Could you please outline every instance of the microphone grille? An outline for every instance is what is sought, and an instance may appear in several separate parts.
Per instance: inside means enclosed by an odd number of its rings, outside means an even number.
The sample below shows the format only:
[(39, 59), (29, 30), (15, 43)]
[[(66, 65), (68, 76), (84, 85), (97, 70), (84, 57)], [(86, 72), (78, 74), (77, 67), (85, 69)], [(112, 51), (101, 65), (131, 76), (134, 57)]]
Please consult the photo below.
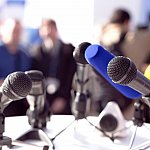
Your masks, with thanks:
[(29, 93), (31, 89), (32, 85), (31, 79), (23, 72), (14, 72), (7, 76), (2, 85), (2, 93), (8, 97), (9, 99), (16, 100), (26, 97)]
[(77, 48), (76, 47), (73, 53), (73, 56), (76, 61), (77, 62), (83, 64), (88, 64), (88, 63), (85, 58), (85, 52), (88, 46), (92, 45), (91, 44), (87, 42), (85, 42), (81, 43)]
[(136, 76), (137, 70), (135, 65), (129, 58), (122, 56), (116, 56), (118, 57), (114, 57), (108, 64), (107, 69), (108, 76), (112, 79), (112, 81), (120, 84), (125, 85), (129, 84)]

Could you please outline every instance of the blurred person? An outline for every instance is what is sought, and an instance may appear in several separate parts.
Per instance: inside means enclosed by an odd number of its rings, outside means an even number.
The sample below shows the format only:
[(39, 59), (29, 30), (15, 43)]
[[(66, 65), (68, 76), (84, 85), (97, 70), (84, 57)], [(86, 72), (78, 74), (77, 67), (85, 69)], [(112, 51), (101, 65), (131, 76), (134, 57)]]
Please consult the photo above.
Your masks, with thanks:
[[(1, 27), (0, 30), (1, 37), (0, 50), (0, 79), (1, 85), (7, 76), (8, 75), (16, 71), (25, 71), (30, 69), (31, 65), (31, 61), (29, 56), (24, 49), (20, 44), (21, 34), (22, 30), (22, 26), (19, 20), (13, 19), (14, 18), (9, 18), (7, 19), (2, 21)], [(28, 107), (28, 105), (25, 99), (17, 101), (14, 101), (8, 105), (4, 111), (5, 115), (8, 116), (25, 115)]]
[(30, 50), (33, 62), (32, 65), (32, 69), (34, 69), (42, 71), (46, 79), (47, 89), (46, 97), (48, 102), (50, 106), (50, 111), (54, 114), (71, 114), (71, 89), (73, 76), (76, 70), (76, 63), (73, 57), (74, 46), (71, 44), (64, 43), (60, 38), (58, 32), (57, 26), (55, 20), (48, 18), (44, 18), (39, 29), (39, 34), (41, 38), (41, 43), (37, 46), (32, 47), (31, 50)]
[(126, 39), (122, 46), (122, 50), (123, 50), (125, 56), (129, 57), (135, 64), (138, 70), (140, 70), (143, 74), (145, 70), (148, 65), (149, 65), (150, 61), (150, 30), (148, 29), (139, 29), (141, 30), (132, 31), (128, 32), (127, 37), (126, 35)]
[(113, 13), (111, 17), (109, 22), (104, 25), (101, 30), (101, 33), (99, 39), (99, 43), (102, 45), (111, 52), (116, 55), (124, 55), (123, 51), (122, 50), (122, 43), (123, 43), (130, 28), (131, 16), (129, 12), (127, 10), (123, 9), (116, 9)]
[[(130, 25), (131, 17), (130, 13), (127, 10), (123, 9), (116, 9), (112, 14), (112, 15), (109, 22), (104, 25), (101, 30), (101, 32), (99, 38), (99, 43), (109, 51), (115, 55), (117, 56), (122, 55), (124, 55), (124, 53), (122, 49), (122, 46), (125, 40), (126, 36), (127, 32), (128, 33)], [(133, 101), (130, 99), (126, 97), (118, 91), (102, 76), (95, 71), (96, 79), (99, 84), (99, 94), (94, 102), (94, 108), (96, 112), (100, 113), (104, 108), (109, 101), (113, 101), (117, 102), (119, 106), (123, 113), (125, 113), (127, 109), (130, 105), (133, 105)], [(126, 116), (126, 120), (128, 117), (129, 116)]]

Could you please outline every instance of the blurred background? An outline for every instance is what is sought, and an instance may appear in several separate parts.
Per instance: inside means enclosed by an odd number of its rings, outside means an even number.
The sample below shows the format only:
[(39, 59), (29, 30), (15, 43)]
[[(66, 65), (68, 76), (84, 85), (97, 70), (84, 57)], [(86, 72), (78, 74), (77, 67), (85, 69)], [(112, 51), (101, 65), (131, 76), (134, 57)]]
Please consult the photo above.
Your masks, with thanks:
[(70, 42), (75, 46), (84, 41), (93, 41), (93, 37), (95, 37), (98, 32), (98, 28), (99, 24), (103, 24), (103, 23), (107, 22), (110, 16), (115, 9), (120, 7), (125, 8), (130, 12), (132, 16), (131, 29), (136, 29), (134, 28), (140, 25), (149, 27), (150, 15), (150, 4), (148, 0), (118, 0), (120, 1), (112, 0), (107, 1), (105, 0), (37, 0), (0, 0), (0, 18), (3, 19), (9, 17), (14, 17), (20, 20), (23, 24), (25, 29), (24, 31), (24, 35), (22, 39), (25, 45), (31, 42), (38, 42), (37, 36), (38, 34), (37, 30), (43, 17), (50, 17), (56, 20), (60, 35), (62, 39), (66, 42)]
[[(62, 90), (65, 87), (63, 82), (67, 81), (68, 92), (70, 97), (70, 90), (75, 86), (72, 86), (73, 76), (76, 71), (76, 63), (73, 57), (72, 53), (75, 47), (78, 47), (79, 44), (83, 42), (88, 42), (92, 44), (98, 43), (102, 45), (111, 52), (113, 48), (119, 52), (124, 56), (130, 57), (140, 71), (144, 72), (148, 65), (150, 66), (150, 4), (148, 0), (108, 0), (110, 1), (102, 0), (0, 0), (0, 41), (4, 42), (0, 51), (1, 68), (0, 73), (6, 72), (8, 74), (16, 70), (21, 70), (17, 68), (21, 63), (17, 63), (22, 59), (23, 67), (29, 67), (20, 69), (27, 70), (31, 67), (31, 70), (38, 70), (45, 71), (44, 75), (48, 80), (52, 73), (59, 74), (59, 78), (55, 77), (60, 82), (60, 77), (62, 80)], [(115, 95), (111, 88), (109, 92), (104, 92), (102, 88), (103, 84), (106, 91), (107, 89), (104, 83), (96, 72), (92, 70), (93, 74), (91, 75), (93, 80), (91, 85), (92, 101), (96, 102), (96, 106), (98, 106), (98, 114), (101, 110), (100, 107), (105, 105), (109, 100), (116, 100), (123, 103), (122, 106), (127, 102), (132, 103), (129, 101), (120, 101), (121, 97), (115, 98), (117, 97), (111, 98)], [(67, 93), (63, 91), (59, 97), (57, 96), (56, 103), (51, 107), (60, 109), (64, 114), (65, 106), (70, 106), (71, 101), (69, 96), (67, 103), (65, 102), (66, 98), (61, 99), (60, 96)], [(19, 20), (15, 31), (11, 29), (9, 33), (3, 31), (9, 31), (7, 25), (3, 29), (3, 21), (8, 18), (14, 18)], [(16, 46), (23, 45), (22, 51), (30, 52), (32, 58), (32, 62), (24, 59), (24, 56), (20, 57), (15, 52), (21, 48)], [(122, 9), (126, 10), (125, 16), (114, 13), (116, 9)], [(23, 35), (21, 31), (21, 44), (20, 41), (19, 25), (20, 21), (23, 26)], [(119, 17), (119, 22), (111, 22), (112, 16), (114, 18)], [(55, 21), (42, 22), (44, 18), (50, 18)], [(104, 100), (105, 96), (110, 96), (111, 99)], [(12, 58), (12, 62), (7, 61), (9, 57)], [(9, 70), (8, 66), (12, 65), (10, 68), (15, 70)], [(43, 34), (43, 42), (40, 33)], [(60, 58), (64, 58), (63, 64)], [(2, 80), (6, 77), (2, 74)], [(5, 37), (8, 33), (7, 42)], [(71, 79), (68, 79), (68, 75), (70, 75)], [(72, 63), (72, 67), (68, 65)], [(11, 36), (12, 32), (15, 35)], [(8, 58), (3, 60), (3, 57)], [(149, 70), (147, 75), (150, 75)], [(106, 95), (102, 96), (103, 92)], [(105, 104), (100, 104), (105, 101)], [(57, 68), (63, 69), (61, 71)], [(67, 72), (72, 71), (71, 74)], [(8, 40), (12, 38), (14, 40)], [(48, 59), (45, 59), (46, 55)], [(53, 95), (50, 92), (49, 95)], [(131, 104), (127, 104), (128, 107)], [(92, 111), (95, 111), (95, 107)], [(50, 97), (49, 102), (51, 103)], [(9, 25), (13, 27), (12, 24)], [(100, 96), (100, 91), (102, 91)], [(97, 105), (97, 101), (99, 105)]]

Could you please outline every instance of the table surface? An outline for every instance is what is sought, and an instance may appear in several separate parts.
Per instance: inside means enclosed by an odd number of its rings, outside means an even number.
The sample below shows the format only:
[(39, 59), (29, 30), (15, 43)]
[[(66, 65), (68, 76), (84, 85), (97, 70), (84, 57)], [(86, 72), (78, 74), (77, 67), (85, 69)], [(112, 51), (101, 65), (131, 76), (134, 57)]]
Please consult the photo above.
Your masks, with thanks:
[[(99, 118), (95, 116), (91, 116), (87, 117), (88, 121), (85, 119), (75, 120), (74, 116), (68, 115), (53, 115), (48, 123), (46, 129), (43, 130), (46, 136), (50, 139), (54, 138), (56, 136), (52, 143), (54, 144), (55, 148), (55, 150), (70, 150), (70, 148), (73, 150), (126, 150), (133, 149), (131, 150), (136, 150), (143, 149), (150, 150), (149, 146), (150, 144), (150, 125), (145, 123), (142, 127), (138, 127), (134, 126), (132, 121), (127, 121), (126, 123), (126, 127), (127, 135), (124, 137), (116, 137), (114, 141), (112, 141), (109, 137), (105, 136), (102, 132), (95, 128), (96, 125), (98, 127)], [(19, 116), (15, 117), (6, 117), (5, 120), (5, 131), (4, 136), (10, 137), (13, 141), (15, 140), (22, 135), (23, 135), (28, 132), (33, 130), (29, 124), (28, 125), (28, 120), (27, 116)], [(26, 141), (22, 141), (23, 145), (19, 147), (14, 147), (14, 149), (20, 149), (25, 150), (30, 149), (34, 150), (43, 149), (42, 147), (43, 145), (47, 145), (47, 142), (43, 141), (39, 141), (34, 139), (30, 139)], [(67, 126), (67, 129), (65, 130), (57, 136), (56, 135), (61, 131), (66, 128)], [(132, 149), (131, 147), (130, 149), (132, 141), (133, 141)], [(10, 149), (6, 147), (5, 147), (2, 149)], [(49, 146), (49, 150), (53, 149)], [(136, 135), (135, 133), (134, 135), (135, 131), (136, 129)], [(134, 142), (132, 139), (134, 138)], [(33, 145), (38, 145), (38, 148), (37, 146)], [(93, 125), (89, 124), (92, 123)]]

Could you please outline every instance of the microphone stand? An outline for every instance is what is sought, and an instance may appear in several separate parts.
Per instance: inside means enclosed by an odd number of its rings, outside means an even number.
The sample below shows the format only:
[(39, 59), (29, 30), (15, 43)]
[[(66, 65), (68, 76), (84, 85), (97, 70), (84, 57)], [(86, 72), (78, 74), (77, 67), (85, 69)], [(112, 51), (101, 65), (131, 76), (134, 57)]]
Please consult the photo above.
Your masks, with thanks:
[[(83, 93), (79, 93), (79, 95), (78, 93), (75, 99), (77, 99), (81, 102), (76, 106), (82, 109), (79, 109), (82, 111), (79, 113), (74, 114), (75, 118), (75, 120), (74, 120), (66, 127), (59, 132), (52, 138), (51, 137), (51, 142), (53, 142), (56, 138), (57, 137), (66, 130), (74, 123), (77, 122), (77, 124), (79, 120), (82, 119), (86, 119), (90, 125), (95, 126), (92, 124), (87, 120), (85, 112), (86, 108), (86, 104), (88, 96), (87, 95)], [(53, 149), (55, 149), (54, 145), (53, 144)]]
[[(83, 85), (87, 83), (89, 81), (87, 80), (84, 82), (82, 82), (77, 79), (78, 84), (79, 83), (81, 90), (82, 88), (81, 92), (77, 92), (76, 93), (76, 97), (75, 95), (74, 102), (75, 102), (73, 106), (74, 106), (73, 114), (75, 118), (75, 120), (74, 120), (67, 126), (59, 132), (52, 138), (51, 139), (52, 143), (56, 138), (57, 137), (69, 128), (72, 124), (76, 122), (77, 124), (80, 119), (84, 119), (92, 126), (93, 126), (100, 131), (100, 129), (96, 128), (96, 126), (89, 121), (88, 121), (86, 112), (87, 108), (87, 103), (89, 96), (90, 98), (90, 93), (87, 91), (82, 92), (83, 91), (82, 87), (83, 89)], [(53, 147), (54, 149), (56, 148), (54, 147)]]
[(48, 144), (48, 146), (53, 147), (53, 143), (52, 142), (48, 137), (47, 135), (43, 130), (46, 126), (47, 121), (49, 121), (51, 113), (50, 115), (50, 113), (48, 104), (46, 101), (46, 94), (44, 81), (44, 77), (42, 72), (37, 70), (30, 70), (32, 71), (27, 71), (25, 72), (30, 78), (32, 82), (32, 87), (30, 92), (28, 96), (27, 94), (27, 98), (26, 98), (29, 104), (29, 109), (28, 109), (26, 114), (28, 117), (28, 121), (32, 128), (32, 129), (28, 131), (17, 139), (18, 140), (23, 141), (31, 139), (34, 140), (39, 140), (44, 142)]
[[(32, 129), (28, 131), (16, 139), (18, 141), (34, 140), (38, 140), (42, 141), (48, 145), (49, 147), (53, 148), (54, 146), (54, 145), (51, 140), (43, 130), (46, 126), (47, 121), (51, 120), (50, 119), (50, 112), (47, 105), (45, 104), (44, 112), (41, 114), (39, 114), (38, 110), (37, 112), (36, 105), (34, 109), (35, 110), (30, 110), (30, 107), (27, 111), (28, 120), (30, 125), (31, 125)], [(45, 146), (44, 145), (43, 150), (45, 150), (48, 148)]]
[(134, 112), (134, 116), (133, 119), (134, 125), (136, 125), (140, 127), (144, 124), (142, 123), (150, 123), (150, 97), (142, 97), (139, 101), (134, 104), (134, 110), (135, 108)]
[(2, 150), (3, 146), (7, 146), (8, 148), (12, 149), (16, 146), (24, 146), (32, 148), (31, 147), (38, 149), (38, 148), (42, 149), (41, 148), (44, 150), (48, 150), (48, 147), (47, 146), (43, 146), (42, 148), (42, 146), (38, 146), (33, 144), (29, 144), (15, 140), (13, 140), (9, 137), (5, 136), (3, 136), (3, 134), (5, 131), (5, 116), (3, 112), (3, 111), (5, 107), (0, 104), (0, 150)]
[[(137, 131), (137, 127), (141, 127), (144, 123), (150, 123), (150, 97), (144, 97), (144, 96), (140, 99), (139, 100), (139, 101), (134, 104), (134, 114), (133, 119), (132, 119), (134, 124), (136, 127), (136, 128), (133, 134), (133, 138), (131, 140), (130, 149), (131, 149), (134, 142), (135, 136)], [(144, 146), (143, 144), (142, 146)]]
[(4, 109), (0, 108), (0, 150), (2, 150), (2, 147), (5, 146), (9, 147), (10, 149), (12, 142), (11, 138), (7, 137), (8, 136), (3, 136), (3, 134), (5, 130), (5, 116), (3, 112), (3, 110)]

